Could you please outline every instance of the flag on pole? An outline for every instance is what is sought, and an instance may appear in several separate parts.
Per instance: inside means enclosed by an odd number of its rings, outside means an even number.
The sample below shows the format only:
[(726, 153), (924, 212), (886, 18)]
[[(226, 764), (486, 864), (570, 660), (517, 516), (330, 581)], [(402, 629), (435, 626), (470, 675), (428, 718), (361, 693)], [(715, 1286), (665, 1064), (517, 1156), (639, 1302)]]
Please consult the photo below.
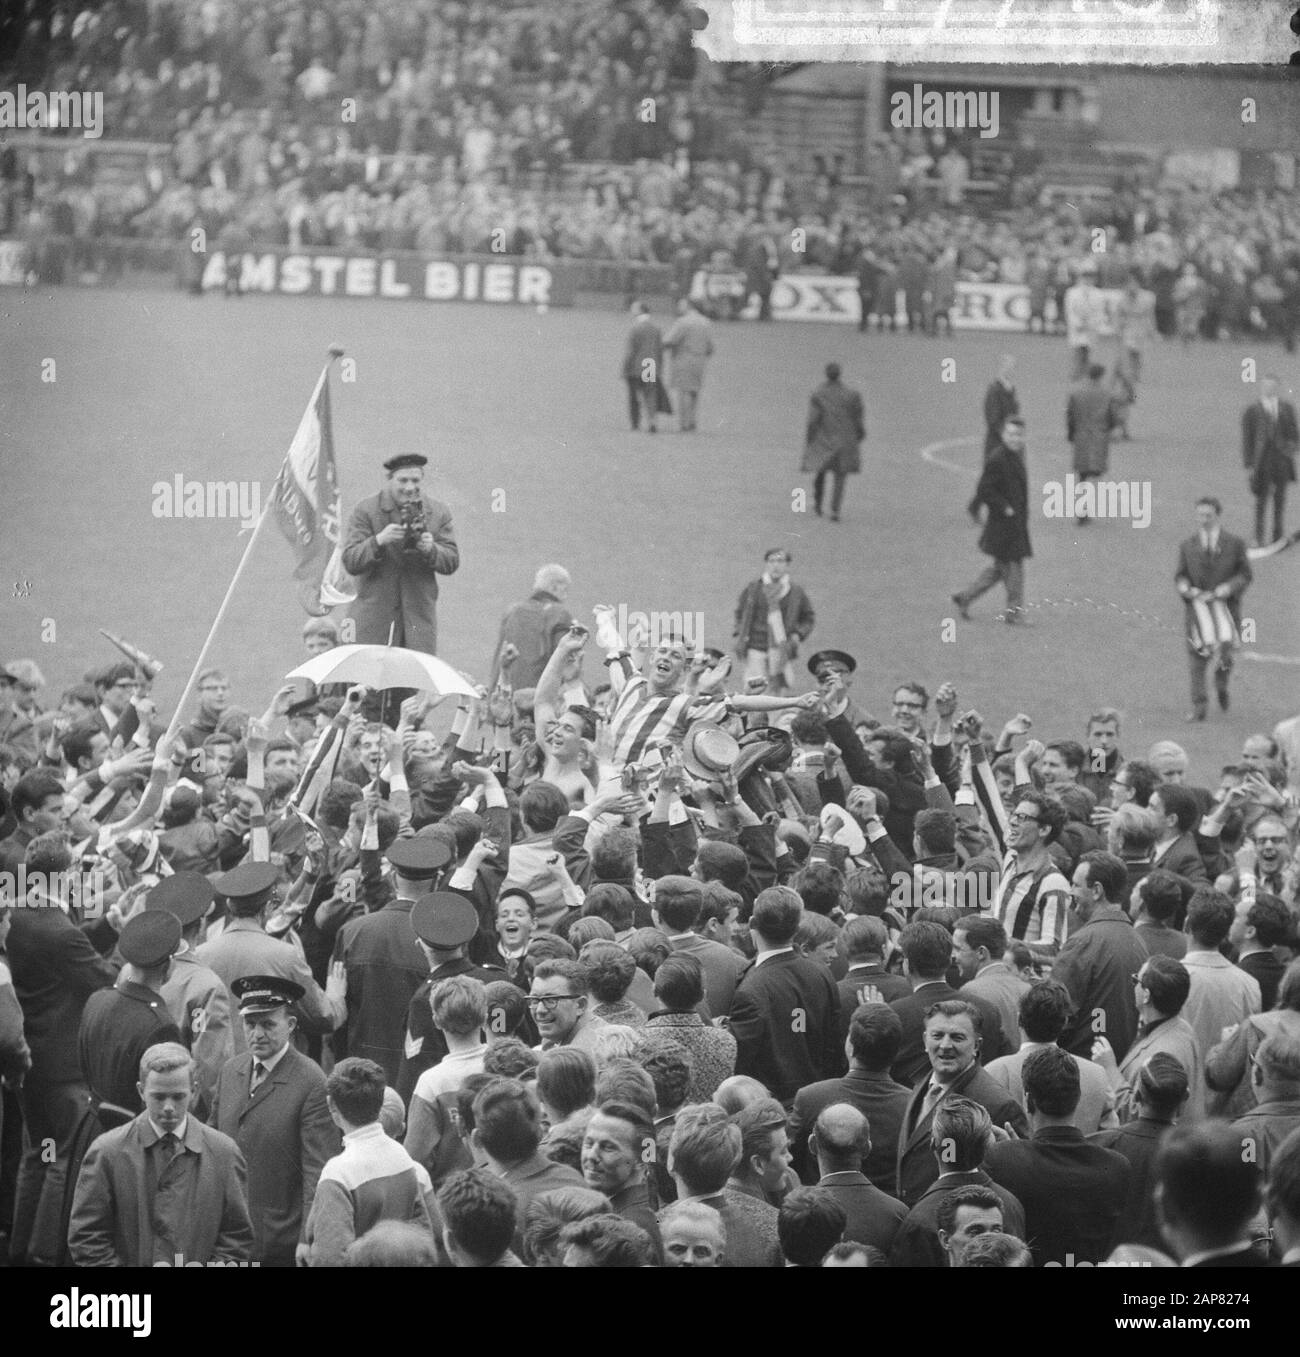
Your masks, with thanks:
[(319, 617), (337, 604), (349, 602), (355, 597), (355, 587), (343, 567), (341, 557), (341, 501), (332, 436), (327, 363), (320, 376), (272, 490), (271, 503), (280, 527), (293, 548), (298, 561), (293, 577), (298, 581), (300, 602), (308, 614)]

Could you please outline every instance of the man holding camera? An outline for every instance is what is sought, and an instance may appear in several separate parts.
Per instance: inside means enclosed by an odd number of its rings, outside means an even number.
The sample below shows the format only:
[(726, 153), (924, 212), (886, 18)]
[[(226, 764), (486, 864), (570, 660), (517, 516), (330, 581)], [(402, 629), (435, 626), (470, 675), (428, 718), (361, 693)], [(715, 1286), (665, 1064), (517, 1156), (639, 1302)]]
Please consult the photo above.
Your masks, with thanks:
[(394, 456), (384, 463), (390, 483), (377, 495), (362, 502), (354, 508), (342, 554), (345, 569), (358, 579), (357, 596), (349, 612), (355, 627), (354, 642), (364, 644), (389, 644), (409, 648), (436, 654), (436, 622), (437, 576), (454, 574), (460, 562), (448, 506), (422, 494), (426, 456), (410, 453)]

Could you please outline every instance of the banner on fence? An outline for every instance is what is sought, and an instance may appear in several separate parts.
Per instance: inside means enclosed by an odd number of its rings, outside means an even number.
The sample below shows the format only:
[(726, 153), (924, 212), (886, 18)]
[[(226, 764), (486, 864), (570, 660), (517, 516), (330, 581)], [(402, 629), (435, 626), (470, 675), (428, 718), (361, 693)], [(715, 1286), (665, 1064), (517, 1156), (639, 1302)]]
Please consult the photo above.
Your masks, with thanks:
[[(771, 308), (774, 319), (853, 324), (860, 322), (860, 308), (856, 277), (791, 273), (776, 280), (771, 293)], [(1029, 287), (1019, 284), (957, 282), (955, 303), (950, 312), (954, 329), (1006, 331), (1026, 329), (1030, 313)], [(1114, 334), (1114, 308), (1121, 294), (1119, 290), (1099, 289), (1100, 300), (1098, 334)], [(896, 299), (895, 313), (898, 323), (906, 324), (906, 308), (901, 290)], [(1045, 314), (1050, 321), (1055, 318), (1055, 302), (1049, 297)], [(757, 315), (757, 302), (752, 300), (745, 314), (748, 319)]]
[(202, 279), (204, 289), (222, 289), (236, 275), (241, 291), (251, 293), (442, 301), (480, 301), (503, 304), (559, 306), (572, 305), (573, 291), (568, 271), (544, 263), (406, 254), (350, 255), (280, 249), (246, 252), (228, 259), (223, 251), (215, 251), (207, 258)]

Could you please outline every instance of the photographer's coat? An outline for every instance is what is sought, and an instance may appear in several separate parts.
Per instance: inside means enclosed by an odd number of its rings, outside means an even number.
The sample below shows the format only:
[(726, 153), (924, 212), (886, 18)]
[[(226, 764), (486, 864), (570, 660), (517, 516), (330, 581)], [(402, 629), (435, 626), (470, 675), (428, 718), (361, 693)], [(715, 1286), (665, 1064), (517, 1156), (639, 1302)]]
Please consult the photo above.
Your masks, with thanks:
[(427, 529), (434, 537), (432, 553), (404, 549), (399, 542), (381, 548), (375, 538), (389, 524), (402, 522), (400, 507), (390, 488), (358, 504), (353, 511), (342, 553), (344, 568), (358, 580), (357, 595), (349, 611), (355, 625), (356, 644), (387, 644), (393, 627), (392, 644), (436, 654), (436, 604), (439, 574), (450, 575), (459, 567), (459, 555), (448, 505), (425, 497), (421, 498)]

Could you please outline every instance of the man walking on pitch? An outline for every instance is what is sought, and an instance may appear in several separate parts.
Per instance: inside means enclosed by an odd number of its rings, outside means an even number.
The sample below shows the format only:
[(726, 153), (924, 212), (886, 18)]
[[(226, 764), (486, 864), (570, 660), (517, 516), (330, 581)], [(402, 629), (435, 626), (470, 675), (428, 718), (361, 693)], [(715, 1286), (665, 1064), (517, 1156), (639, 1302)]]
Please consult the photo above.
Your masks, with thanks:
[(814, 476), (814, 511), (821, 517), (826, 477), (828, 472), (834, 477), (830, 519), (838, 523), (847, 474), (860, 472), (860, 444), (866, 433), (862, 398), (859, 392), (840, 383), (841, 369), (837, 362), (826, 365), (826, 382), (813, 393), (807, 425), (805, 447), (801, 470)]
[(628, 336), (621, 372), (628, 388), (629, 413), (632, 431), (639, 429), (641, 412), (645, 414), (647, 431), (655, 434), (663, 359), (663, 340), (661, 332), (651, 317), (649, 303), (639, 302), (633, 305), (634, 322)]
[(678, 400), (681, 432), (695, 432), (697, 405), (707, 363), (714, 350), (711, 321), (697, 310), (689, 300), (684, 298), (678, 304), (679, 315), (663, 338), (663, 347), (672, 355), (670, 385)]
[(1024, 560), (1032, 555), (1028, 527), (1028, 491), (1025, 458), (1025, 427), (1023, 418), (1011, 415), (1003, 424), (1000, 443), (987, 458), (970, 510), (977, 517), (980, 505), (987, 506), (987, 519), (978, 544), (980, 550), (994, 559), (970, 586), (951, 596), (964, 620), (970, 620), (969, 605), (1001, 580), (1005, 585), (1008, 605), (1002, 617), (1008, 624), (1031, 625), (1023, 614)]

